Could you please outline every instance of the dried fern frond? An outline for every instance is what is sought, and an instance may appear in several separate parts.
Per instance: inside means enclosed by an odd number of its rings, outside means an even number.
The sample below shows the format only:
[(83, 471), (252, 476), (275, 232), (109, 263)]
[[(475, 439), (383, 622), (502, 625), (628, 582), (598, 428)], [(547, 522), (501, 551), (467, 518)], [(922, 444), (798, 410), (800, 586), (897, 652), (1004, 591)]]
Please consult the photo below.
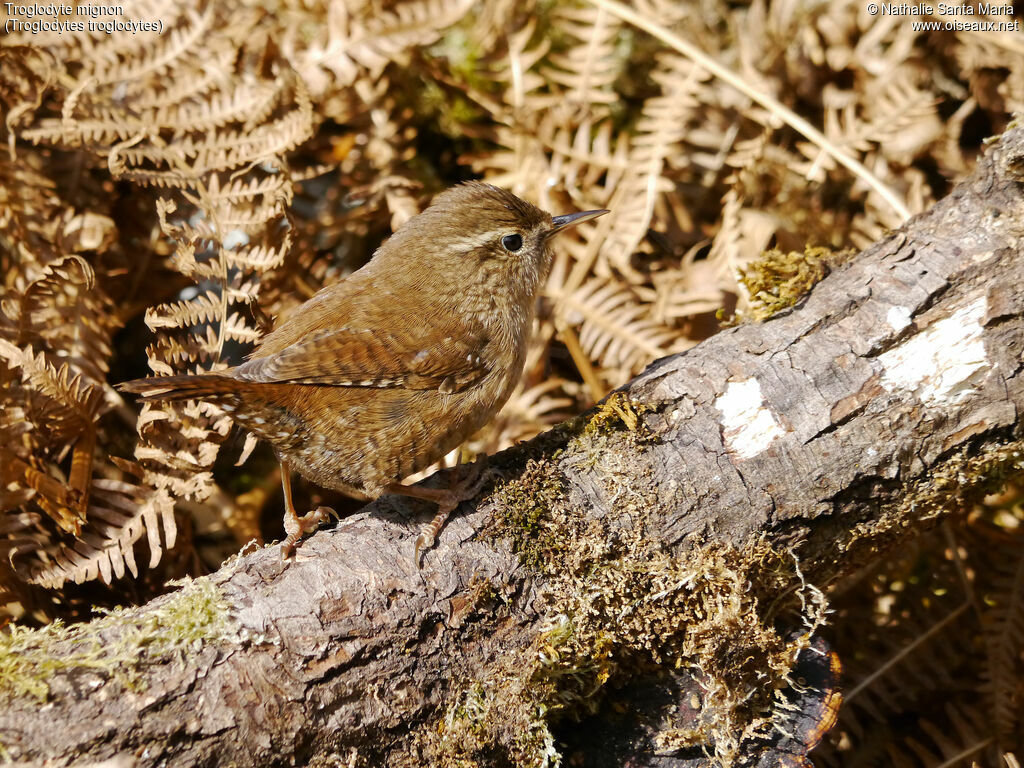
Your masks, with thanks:
[(925, 534), (908, 547), (888, 557), (833, 603), (840, 613), (836, 629), (838, 647), (843, 654), (847, 682), (839, 725), (815, 759), (818, 765), (998, 765), (1004, 754), (1020, 750), (1021, 655), (1024, 637), (1019, 631), (1021, 603), (1019, 576), (1022, 514), (1016, 484), (981, 505), (960, 526), (945, 525), (942, 532)]
[(343, 88), (365, 80), (374, 81), (382, 74), (386, 66), (392, 62), (407, 63), (410, 50), (435, 42), (444, 28), (453, 25), (462, 18), (473, 4), (467, 0), (414, 0), (395, 4), (386, 12), (365, 6), (361, 8), (342, 3), (329, 6), (325, 25), (294, 25), (281, 48), (316, 96), (321, 97), (330, 89)]
[[(941, 126), (936, 109), (936, 100), (933, 94), (917, 87), (912, 82), (913, 74), (905, 70), (895, 73), (891, 81), (866, 90), (854, 100), (831, 89), (825, 92), (823, 100), (826, 105), (824, 132), (833, 144), (852, 152), (865, 153), (877, 150), (891, 161), (906, 165), (941, 135)], [(834, 160), (819, 148), (801, 141), (796, 146), (813, 162), (799, 169), (807, 179), (821, 181), (822, 171), (836, 167)], [(862, 110), (864, 114), (863, 119), (857, 113)]]
[[(1021, 734), (1024, 727), (1024, 662), (1021, 652), (1024, 647), (1024, 553), (1021, 548), (1021, 537), (1017, 531), (1008, 534), (1001, 526), (979, 522), (971, 528), (976, 537), (969, 545), (987, 553), (986, 562), (978, 569), (983, 580), (981, 597), (986, 607), (982, 624), (985, 650), (984, 689), (990, 698), (989, 715), (999, 745), (1006, 751), (1020, 750)], [(1013, 503), (1016, 493), (1006, 494), (1004, 501)]]
[[(312, 106), (302, 82), (280, 65), (278, 77), (233, 68), (252, 54), (247, 36), (261, 17), (256, 13), (234, 15), (231, 25), (212, 2), (165, 18), (169, 29), (156, 45), (121, 44), (113, 56), (103, 52), (120, 44), (115, 36), (98, 39), (82, 34), (41, 40), (59, 64), (58, 114), (38, 112), (18, 130), (22, 139), (84, 150), (121, 177), (178, 191), (157, 206), (165, 234), (177, 240), (173, 264), (189, 277), (216, 285), (200, 295), (148, 314), (159, 340), (150, 347), (153, 370), (169, 372), (182, 363), (210, 367), (221, 362), (227, 342), (253, 342), (260, 333), (249, 325), (244, 308), (255, 302), (258, 285), (251, 277), (279, 265), (290, 245), (286, 213), (293, 189), (281, 156), (307, 138), (312, 129)], [(139, 516), (137, 524), (86, 526), (76, 549), (61, 549), (52, 568), (38, 573), (36, 579), (54, 586), (60, 579), (116, 575), (124, 571), (113, 552), (123, 553), (138, 537), (143, 525), (163, 518), (165, 534), (171, 501), (177, 496), (202, 496), (209, 483), (209, 469), (229, 424), (216, 410), (204, 405), (190, 414), (172, 406), (140, 419), (141, 443), (136, 455), (149, 464), (147, 478), (155, 490), (134, 497), (162, 513)], [(231, 48), (236, 54), (215, 77), (202, 78), (196, 90), (152, 96), (164, 90), (154, 78), (186, 82), (200, 39), (216, 48)], [(86, 519), (90, 473), (73, 464), (73, 475), (84, 484), (76, 531)], [(73, 396), (80, 380), (63, 370), (64, 379), (55, 381), (50, 390), (66, 382), (65, 395)], [(105, 360), (110, 352), (93, 346), (77, 358)], [(97, 413), (82, 413), (83, 428), (95, 442), (93, 423)], [(57, 301), (47, 303), (58, 330), (69, 324), (52, 313)], [(142, 5), (133, 8), (141, 19), (152, 8)], [(36, 364), (35, 383), (47, 370)], [(25, 291), (21, 303), (32, 302), (32, 291)], [(5, 346), (6, 358), (13, 360), (13, 351)], [(157, 559), (162, 547), (150, 547)], [(28, 360), (15, 361), (25, 370)]]
[(624, 64), (624, 60), (617, 54), (616, 47), (622, 26), (620, 20), (605, 10), (586, 3), (567, 3), (558, 5), (549, 18), (551, 38), (569, 40), (563, 52), (553, 51), (547, 58), (547, 63), (538, 70), (542, 78), (554, 86), (551, 102), (567, 99), (572, 103), (589, 107), (612, 104), (617, 98), (613, 85)]
[(612, 373), (613, 386), (617, 386), (655, 359), (666, 355), (678, 347), (679, 333), (650, 319), (650, 312), (638, 302), (628, 289), (610, 280), (594, 278), (572, 293), (563, 293), (554, 297), (564, 322), (580, 327), (580, 342), (590, 358)]
[[(26, 578), (23, 557), (42, 550), (63, 533), (77, 535), (86, 521), (97, 436), (96, 422), (113, 407), (116, 398), (105, 382), (113, 332), (121, 324), (87, 260), (66, 250), (88, 247), (102, 251), (110, 244), (100, 228), (98, 237), (88, 233), (86, 218), (61, 207), (53, 183), (41, 175), (0, 162), (0, 188), (11, 204), (0, 227), (0, 261), (4, 266), (5, 293), (0, 303), (0, 428), (6, 498), (0, 513), (15, 521), (34, 521), (30, 536), (23, 525), (13, 526), (7, 544), (12, 567), (5, 572), (3, 588), (12, 593), (22, 593)], [(53, 525), (42, 525), (44, 515)]]
[(698, 94), (707, 75), (687, 60), (677, 56), (665, 56), (660, 58), (651, 79), (661, 87), (661, 94), (646, 100), (636, 124), (636, 136), (631, 143), (627, 163), (628, 171), (616, 187), (608, 204), (614, 218), (603, 252), (619, 272), (635, 283), (643, 282), (643, 278), (630, 264), (630, 259), (642, 241), (652, 221), (658, 197), (662, 194), (673, 191), (674, 186), (664, 175), (667, 157), (682, 153), (682, 142), (687, 132), (687, 125), (700, 102)]

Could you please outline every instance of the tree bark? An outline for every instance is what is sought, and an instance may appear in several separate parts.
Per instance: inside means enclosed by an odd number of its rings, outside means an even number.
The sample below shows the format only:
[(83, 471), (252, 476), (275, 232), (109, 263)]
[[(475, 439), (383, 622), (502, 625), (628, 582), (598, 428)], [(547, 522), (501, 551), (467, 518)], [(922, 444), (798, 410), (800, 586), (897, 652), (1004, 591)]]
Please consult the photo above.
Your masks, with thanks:
[[(816, 737), (777, 727), (785, 712), (814, 708), (784, 697), (794, 664), (816, 654), (810, 634), (823, 618), (823, 588), (888, 547), (957, 509), (1009, 466), (1020, 467), (1024, 332), (1024, 203), (1024, 129), (1016, 128), (989, 147), (975, 174), (939, 203), (822, 280), (801, 304), (764, 323), (732, 327), (684, 354), (660, 360), (596, 410), (492, 459), (496, 479), (453, 517), (418, 571), (411, 556), (417, 528), (433, 510), (390, 495), (308, 540), (283, 571), (277, 545), (243, 555), (202, 583), (79, 630), (24, 642), (62, 665), (48, 672), (42, 699), (1, 681), (0, 745), (13, 760), (54, 765), (110, 760), (119, 765), (541, 765), (560, 744), (579, 765), (697, 765), (709, 754), (796, 765)], [(632, 712), (598, 732), (560, 738), (557, 724), (617, 696)], [(836, 701), (826, 680), (812, 720), (820, 724)]]

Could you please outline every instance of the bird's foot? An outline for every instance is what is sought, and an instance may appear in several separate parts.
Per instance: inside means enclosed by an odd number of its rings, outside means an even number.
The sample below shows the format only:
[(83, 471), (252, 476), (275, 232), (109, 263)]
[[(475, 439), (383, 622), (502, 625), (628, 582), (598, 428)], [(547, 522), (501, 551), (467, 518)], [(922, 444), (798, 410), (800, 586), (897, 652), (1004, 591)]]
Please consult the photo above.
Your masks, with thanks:
[(414, 550), (414, 562), (418, 569), (422, 569), (421, 553), (434, 545), (437, 536), (452, 512), (464, 501), (474, 498), (494, 473), (483, 469), (483, 462), (476, 462), (471, 467), (464, 478), (458, 481), (444, 491), (438, 501), (438, 512), (430, 522), (423, 525), (416, 540)]
[(282, 544), (281, 553), (282, 562), (289, 559), (297, 547), (306, 536), (313, 532), (324, 522), (332, 517), (337, 520), (341, 518), (331, 507), (321, 506), (301, 516), (295, 513), (287, 514), (284, 521), (286, 537)]
[(454, 471), (452, 484), (446, 489), (435, 489), (416, 486), (405, 486), (398, 483), (392, 483), (387, 486), (387, 491), (437, 503), (438, 511), (431, 521), (422, 526), (415, 542), (414, 553), (414, 562), (418, 570), (422, 568), (421, 553), (434, 545), (437, 536), (454, 510), (463, 502), (476, 497), (480, 490), (495, 474), (492, 470), (485, 470), (486, 461), (481, 459), (468, 466), (464, 465), (459, 467)]

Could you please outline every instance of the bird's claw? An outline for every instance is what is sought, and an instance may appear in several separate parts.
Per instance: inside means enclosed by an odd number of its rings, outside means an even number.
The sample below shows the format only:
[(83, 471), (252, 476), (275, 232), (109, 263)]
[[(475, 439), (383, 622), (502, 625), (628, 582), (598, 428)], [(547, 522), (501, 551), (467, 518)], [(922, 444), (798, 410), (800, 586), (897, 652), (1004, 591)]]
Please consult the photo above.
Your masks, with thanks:
[(475, 465), (469, 474), (446, 491), (444, 497), (438, 500), (438, 512), (430, 522), (423, 525), (415, 542), (414, 551), (414, 562), (418, 570), (422, 570), (421, 554), (433, 546), (440, 531), (444, 526), (451, 513), (464, 501), (474, 498), (485, 484), (500, 475), (493, 469)]
[(339, 514), (330, 507), (321, 506), (301, 516), (286, 517), (284, 523), (287, 536), (282, 544), (281, 553), (282, 562), (288, 559), (294, 554), (297, 547), (306, 536), (314, 531), (324, 522), (332, 517), (337, 520), (341, 520)]

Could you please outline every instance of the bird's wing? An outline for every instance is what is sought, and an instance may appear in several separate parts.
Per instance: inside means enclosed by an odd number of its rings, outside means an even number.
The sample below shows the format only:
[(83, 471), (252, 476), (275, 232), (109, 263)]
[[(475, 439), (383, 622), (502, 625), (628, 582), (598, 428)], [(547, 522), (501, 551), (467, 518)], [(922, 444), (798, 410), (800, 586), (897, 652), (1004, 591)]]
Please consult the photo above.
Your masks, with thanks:
[(488, 338), (482, 333), (462, 333), (426, 339), (412, 329), (423, 327), (414, 318), (408, 318), (405, 329), (388, 332), (360, 328), (344, 327), (321, 331), (272, 354), (254, 358), (234, 369), (234, 375), (243, 380), (258, 382), (282, 382), (352, 387), (400, 388), (421, 390), (436, 389), (445, 392), (460, 391), (482, 378), (488, 369), (481, 355)]

